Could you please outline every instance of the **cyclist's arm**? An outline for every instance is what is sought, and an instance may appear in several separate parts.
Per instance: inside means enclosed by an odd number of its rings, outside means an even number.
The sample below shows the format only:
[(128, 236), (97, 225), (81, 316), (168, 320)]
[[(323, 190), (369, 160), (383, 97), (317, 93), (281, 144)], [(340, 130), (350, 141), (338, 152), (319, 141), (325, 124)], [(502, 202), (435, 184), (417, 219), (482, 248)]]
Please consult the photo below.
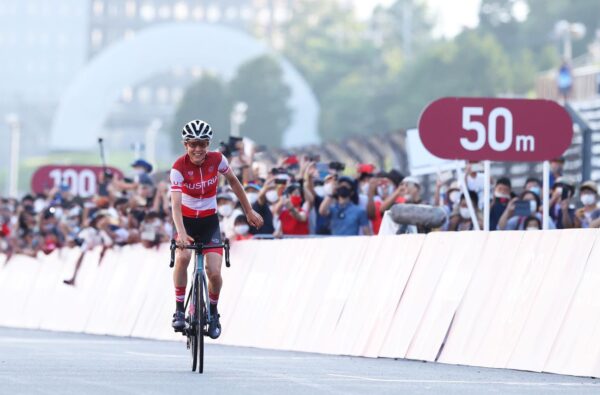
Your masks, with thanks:
[(172, 209), (173, 222), (176, 228), (179, 240), (180, 238), (181, 240), (183, 235), (188, 236), (183, 224), (182, 207), (182, 193), (179, 191), (171, 191)]
[(229, 169), (224, 175), (231, 187), (233, 191), (236, 195), (244, 211), (247, 220), (249, 225), (257, 228), (261, 228), (263, 226), (264, 222), (263, 218), (257, 212), (253, 210), (241, 184), (233, 172)]
[(243, 188), (240, 182), (233, 172), (234, 171), (229, 171), (224, 174), (225, 177), (239, 201), (241, 205), (243, 210), (246, 214), (252, 211), (252, 208), (247, 197)]

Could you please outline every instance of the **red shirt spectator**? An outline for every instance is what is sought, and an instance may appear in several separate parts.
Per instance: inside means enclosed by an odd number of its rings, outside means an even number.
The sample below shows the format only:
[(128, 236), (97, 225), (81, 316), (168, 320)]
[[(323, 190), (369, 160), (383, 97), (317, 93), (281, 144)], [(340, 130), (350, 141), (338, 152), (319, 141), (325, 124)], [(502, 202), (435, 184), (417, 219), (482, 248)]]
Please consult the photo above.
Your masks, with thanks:
[(297, 215), (295, 216), (292, 214), (291, 210), (284, 206), (279, 216), (281, 223), (282, 233), (285, 235), (309, 235), (309, 225), (307, 220), (303, 221), (296, 219), (298, 215), (307, 218), (306, 210), (302, 207), (301, 196), (297, 195), (292, 195), (290, 198), (290, 202), (293, 206), (292, 210), (295, 210)]
[(375, 217), (371, 221), (372, 226), (374, 235), (378, 235), (379, 230), (382, 222), (383, 216), (380, 210), (381, 210), (382, 203), (380, 200), (376, 200), (375, 202), (374, 200), (375, 210)]

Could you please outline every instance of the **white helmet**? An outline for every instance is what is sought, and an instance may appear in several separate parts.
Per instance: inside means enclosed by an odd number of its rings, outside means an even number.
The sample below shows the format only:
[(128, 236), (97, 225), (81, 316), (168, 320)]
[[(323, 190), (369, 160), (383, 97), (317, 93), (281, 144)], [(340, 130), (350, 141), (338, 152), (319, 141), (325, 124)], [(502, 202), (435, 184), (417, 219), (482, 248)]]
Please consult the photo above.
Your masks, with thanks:
[(210, 125), (206, 122), (201, 120), (194, 120), (189, 122), (183, 127), (182, 132), (182, 139), (185, 141), (197, 139), (204, 140), (211, 140), (213, 135), (212, 129)]

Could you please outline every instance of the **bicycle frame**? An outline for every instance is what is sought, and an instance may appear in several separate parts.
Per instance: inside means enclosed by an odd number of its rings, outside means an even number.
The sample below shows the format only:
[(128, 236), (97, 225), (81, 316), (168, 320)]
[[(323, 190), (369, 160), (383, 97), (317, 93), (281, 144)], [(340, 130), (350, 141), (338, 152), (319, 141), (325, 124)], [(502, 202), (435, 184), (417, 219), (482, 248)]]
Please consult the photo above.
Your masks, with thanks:
[[(204, 310), (207, 316), (205, 322), (209, 322), (212, 316), (209, 308), (208, 289), (204, 264), (204, 256), (202, 253), (202, 249), (194, 250), (194, 260), (195, 264), (194, 269), (194, 274), (191, 283), (190, 289), (184, 310), (187, 311), (189, 301), (191, 296), (193, 305), (194, 307), (199, 303), (196, 299), (196, 291), (199, 285), (200, 281), (202, 281), (204, 297)], [(200, 322), (199, 317), (194, 317), (196, 326)], [(198, 328), (198, 330), (203, 331), (204, 328)]]
[[(194, 274), (191, 283), (190, 291), (186, 300), (184, 309), (187, 311), (190, 299), (191, 298), (194, 306), (197, 306), (196, 295), (196, 290), (200, 281), (202, 281), (204, 297), (204, 306), (207, 316), (207, 320), (204, 322), (209, 322), (212, 317), (209, 306), (208, 287), (205, 271), (204, 262), (204, 256), (203, 251), (207, 249), (216, 248), (223, 248), (225, 253), (225, 261), (226, 267), (230, 267), (229, 252), (229, 240), (225, 239), (223, 243), (219, 244), (213, 244), (205, 245), (201, 243), (196, 243), (188, 245), (177, 246), (175, 240), (171, 240), (171, 256), (170, 267), (174, 267), (175, 253), (176, 248), (189, 249), (194, 251)], [(195, 317), (196, 323), (199, 321), (199, 317)]]

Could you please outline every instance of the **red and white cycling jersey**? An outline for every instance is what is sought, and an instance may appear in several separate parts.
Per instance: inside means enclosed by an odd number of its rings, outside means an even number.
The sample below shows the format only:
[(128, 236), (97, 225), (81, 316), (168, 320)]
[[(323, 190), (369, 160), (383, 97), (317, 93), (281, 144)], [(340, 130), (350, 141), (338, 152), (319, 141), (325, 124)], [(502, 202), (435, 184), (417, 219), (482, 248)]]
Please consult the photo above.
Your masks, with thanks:
[(216, 199), (218, 183), (218, 174), (226, 174), (231, 171), (227, 160), (220, 152), (208, 152), (204, 161), (200, 166), (193, 164), (187, 154), (178, 158), (173, 165), (170, 174), (171, 186), (170, 191), (182, 191), (182, 215), (186, 217), (198, 218), (199, 217), (206, 217), (216, 213), (217, 205)]

